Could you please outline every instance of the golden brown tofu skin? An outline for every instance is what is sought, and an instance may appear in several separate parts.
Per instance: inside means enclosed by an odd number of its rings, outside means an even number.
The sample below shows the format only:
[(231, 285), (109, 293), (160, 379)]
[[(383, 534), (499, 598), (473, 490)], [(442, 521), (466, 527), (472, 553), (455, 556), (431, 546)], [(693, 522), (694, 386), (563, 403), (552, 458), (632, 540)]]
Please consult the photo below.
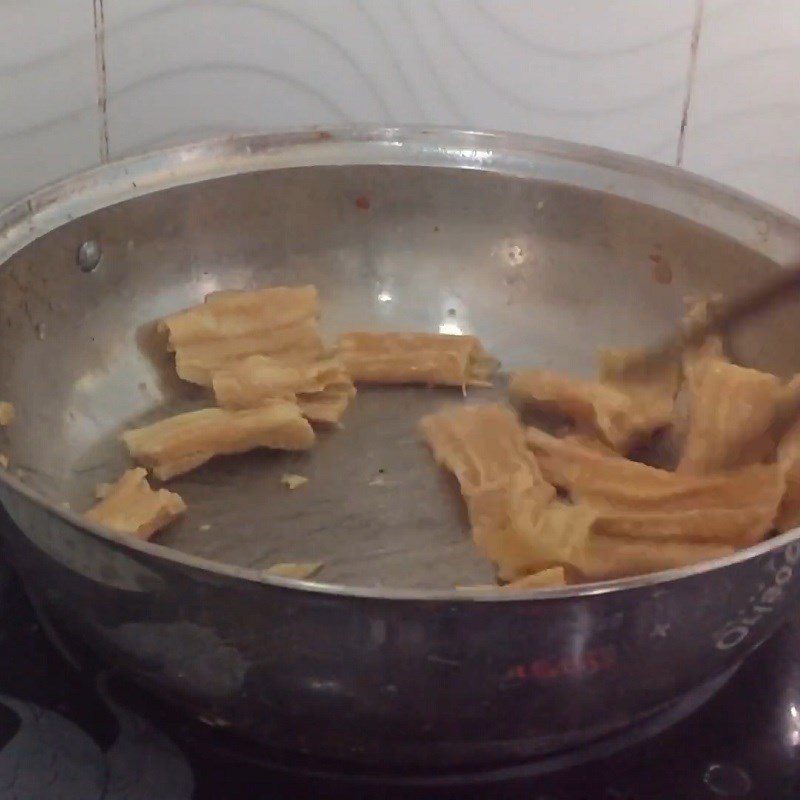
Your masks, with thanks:
[(532, 510), (524, 504), (515, 506), (512, 512), (512, 525), (518, 540), (525, 541), (524, 559), (505, 564), (500, 570), (501, 578), (516, 573), (515, 577), (559, 565), (567, 568), (572, 578), (571, 582), (594, 581), (626, 577), (695, 564), (701, 561), (731, 554), (735, 548), (728, 545), (675, 541), (652, 541), (610, 537), (598, 531), (597, 524), (602, 515), (584, 503), (571, 505), (555, 499), (542, 511)]
[(585, 505), (573, 505), (554, 499), (541, 510), (525, 496), (511, 493), (510, 529), (513, 533), (514, 550), (508, 549), (508, 557), (498, 562), (498, 575), (505, 580), (515, 580), (535, 572), (558, 566), (568, 567), (583, 574), (584, 555), (591, 539), (596, 513)]
[(313, 359), (322, 354), (323, 349), (317, 328), (319, 305), (316, 289), (312, 286), (289, 287), (277, 286), (248, 291), (233, 291), (219, 292), (208, 296), (205, 303), (166, 317), (159, 322), (159, 329), (167, 335), (169, 348), (175, 352), (177, 373), (182, 379), (210, 387), (215, 372), (242, 358), (257, 354), (285, 357), (291, 359)]
[(271, 399), (280, 398), (296, 400), (304, 416), (315, 422), (334, 423), (339, 421), (349, 402), (355, 395), (355, 389), (341, 362), (335, 358), (325, 358), (311, 361), (293, 360), (254, 354), (213, 373), (213, 389), (219, 406), (235, 409), (254, 408)]
[(126, 471), (118, 481), (109, 487), (104, 498), (85, 514), (86, 519), (118, 532), (130, 534), (142, 539), (148, 539), (158, 531), (167, 526), (186, 511), (186, 505), (179, 495), (165, 489), (153, 490), (147, 481), (145, 468), (134, 468)]
[(457, 476), (463, 495), (471, 497), (491, 489), (506, 489), (517, 472), (533, 486), (543, 488), (547, 501), (553, 494), (552, 488), (546, 486), (535, 462), (527, 448), (524, 429), (511, 409), (501, 404), (488, 403), (446, 407), (439, 412), (423, 417), (419, 425), (437, 461)]
[(579, 553), (572, 566), (587, 581), (611, 580), (691, 566), (731, 555), (736, 549), (726, 544), (665, 541), (628, 540), (595, 534), (587, 540), (585, 549)]
[[(523, 370), (512, 374), (509, 388), (510, 396), (517, 404), (535, 406), (549, 411), (553, 410), (572, 420), (581, 432), (597, 434), (606, 443), (619, 453), (626, 453), (634, 446), (657, 430), (670, 422), (677, 384), (672, 374), (657, 373), (652, 379), (629, 380), (609, 379), (609, 383), (585, 380), (545, 370)], [(609, 361), (623, 357), (618, 353), (606, 353), (605, 373), (613, 373)]]
[(681, 458), (677, 468), (678, 472), (688, 474), (706, 474), (765, 461), (774, 456), (775, 444), (772, 430), (784, 396), (780, 380), (774, 375), (732, 364), (713, 353), (697, 356), (686, 364), (686, 390), (688, 397), (688, 420)]
[(334, 358), (322, 359), (314, 361), (294, 361), (261, 355), (254, 355), (241, 360), (215, 373), (213, 377), (213, 386), (216, 399), (221, 407), (240, 409), (256, 407), (267, 399), (293, 397), (299, 393), (319, 393), (332, 384), (349, 382), (349, 377), (340, 362)]
[(596, 534), (637, 539), (695, 542), (719, 542), (736, 546), (746, 546), (761, 540), (771, 530), (784, 489), (784, 476), (778, 465), (753, 465), (709, 476), (678, 474), (605, 453), (574, 440), (557, 438), (535, 428), (528, 428), (527, 440), (546, 480), (568, 492), (573, 501), (587, 504), (598, 513), (594, 528)]
[(502, 589), (533, 589), (558, 587), (567, 585), (567, 581), (565, 571), (563, 567), (559, 566), (533, 573), (517, 579), (503, 586)]
[(297, 395), (296, 400), (303, 415), (312, 422), (333, 425), (339, 423), (350, 402), (355, 395), (355, 389), (352, 384), (341, 383), (328, 386), (323, 391), (314, 393), (302, 393)]
[(338, 342), (337, 352), (347, 371), (355, 383), (408, 384), (426, 384), (462, 387), (490, 385), (492, 375), (498, 363), (486, 353), (478, 339), (474, 336), (424, 333), (385, 333), (351, 332), (341, 336)]
[(162, 481), (195, 468), (217, 455), (245, 452), (260, 447), (283, 450), (307, 450), (313, 446), (315, 439), (313, 430), (295, 402), (284, 400), (272, 400), (262, 407), (238, 411), (216, 408), (210, 408), (180, 414), (142, 428), (126, 431), (122, 437), (133, 459), (147, 467)]
[[(642, 540), (627, 536), (610, 536), (602, 528), (602, 521), (613, 515), (582, 501), (573, 504), (559, 499), (547, 477), (558, 478), (557, 470), (545, 459), (540, 470), (537, 458), (526, 457), (522, 449), (523, 429), (509, 408), (495, 404), (448, 408), (422, 419), (421, 428), (438, 462), (452, 471), (458, 479), (469, 513), (473, 537), (477, 546), (495, 563), (500, 579), (514, 583), (542, 571), (561, 568), (572, 582), (610, 579), (684, 566), (730, 554), (735, 549), (728, 543), (673, 540), (662, 535), (660, 541)], [(633, 464), (620, 456), (572, 442), (570, 446), (577, 447), (599, 460)]]
[(518, 536), (511, 523), (512, 505), (524, 502), (531, 511), (543, 509), (555, 495), (555, 489), (544, 481), (535, 462), (526, 447), (523, 429), (512, 410), (500, 404), (482, 404), (473, 406), (451, 407), (423, 418), (420, 423), (421, 430), (437, 462), (450, 470), (456, 477), (467, 505), (474, 540), (479, 548), (495, 563), (503, 579), (511, 579), (537, 570), (536, 564), (529, 568), (529, 543)]

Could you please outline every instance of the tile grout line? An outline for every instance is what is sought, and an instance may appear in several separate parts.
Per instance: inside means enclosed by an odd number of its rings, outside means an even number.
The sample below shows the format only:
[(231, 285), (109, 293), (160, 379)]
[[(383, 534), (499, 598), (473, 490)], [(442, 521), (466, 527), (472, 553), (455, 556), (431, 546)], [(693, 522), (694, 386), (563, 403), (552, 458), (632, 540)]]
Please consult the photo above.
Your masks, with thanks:
[(97, 92), (97, 105), (99, 129), (99, 158), (101, 163), (109, 162), (109, 131), (107, 109), (108, 94), (106, 60), (106, 46), (104, 8), (104, 0), (93, 0), (93, 16), (95, 51), (96, 78)]
[(682, 110), (676, 156), (676, 166), (681, 167), (683, 162), (687, 128), (692, 98), (696, 76), (699, 46), (701, 34), (705, 0), (695, 0), (695, 12), (692, 26), (686, 87)]

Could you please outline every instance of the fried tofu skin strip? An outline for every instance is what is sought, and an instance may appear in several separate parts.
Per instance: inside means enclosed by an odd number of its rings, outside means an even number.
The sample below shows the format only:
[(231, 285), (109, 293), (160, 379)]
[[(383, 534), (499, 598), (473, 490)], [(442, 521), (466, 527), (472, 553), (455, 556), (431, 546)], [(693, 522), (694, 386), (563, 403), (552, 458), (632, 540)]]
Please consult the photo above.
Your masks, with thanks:
[(134, 460), (149, 468), (162, 481), (195, 468), (217, 455), (245, 452), (260, 447), (284, 450), (307, 450), (313, 446), (316, 436), (295, 402), (283, 400), (274, 400), (260, 408), (239, 411), (211, 408), (180, 414), (142, 428), (126, 431), (122, 438)]
[(525, 456), (521, 449), (521, 427), (512, 413), (504, 406), (489, 404), (449, 409), (422, 419), (421, 427), (437, 461), (456, 475), (468, 508), (474, 539), (479, 548), (496, 564), (500, 579), (514, 582), (539, 571), (562, 567), (584, 580), (599, 580), (639, 574), (682, 566), (730, 554), (734, 549), (727, 544), (662, 541), (641, 541), (599, 535), (595, 529), (600, 513), (585, 503), (570, 505), (555, 498), (555, 489), (546, 480), (535, 461)]
[(215, 373), (213, 379), (213, 386), (216, 399), (221, 407), (234, 408), (254, 408), (267, 399), (291, 397), (299, 393), (319, 393), (332, 384), (344, 383), (352, 385), (341, 363), (335, 358), (321, 359), (313, 362), (291, 361), (255, 354)]
[(572, 420), (581, 430), (594, 432), (619, 453), (625, 453), (633, 446), (670, 422), (678, 378), (677, 370), (662, 370), (634, 379), (620, 379), (613, 375), (619, 368), (618, 361), (625, 357), (620, 351), (607, 351), (601, 369), (601, 376), (608, 382), (584, 380), (545, 370), (526, 370), (513, 373), (508, 390), (512, 398), (517, 403), (556, 411)]
[(640, 575), (688, 566), (707, 561), (730, 556), (736, 549), (729, 545), (706, 543), (688, 543), (673, 541), (660, 542), (628, 540), (595, 534), (588, 539), (586, 549), (580, 553), (573, 566), (585, 580), (607, 580)]
[(510, 519), (509, 528), (513, 533), (514, 550), (508, 550), (506, 558), (498, 562), (498, 574), (502, 579), (512, 581), (535, 572), (559, 566), (567, 566), (582, 573), (584, 554), (592, 537), (592, 529), (597, 514), (587, 507), (570, 505), (553, 499), (544, 509), (540, 509), (525, 496), (512, 492), (510, 500)]
[(475, 543), (498, 568), (503, 579), (511, 579), (538, 570), (538, 565), (530, 562), (528, 542), (518, 537), (511, 523), (512, 504), (525, 502), (527, 508), (541, 512), (555, 495), (555, 489), (544, 481), (534, 460), (526, 447), (523, 429), (510, 408), (497, 404), (480, 405), (448, 408), (423, 418), (419, 425), (436, 461), (455, 474), (466, 502)]
[(208, 295), (205, 303), (166, 317), (159, 322), (159, 330), (166, 333), (170, 350), (175, 351), (176, 371), (182, 379), (209, 387), (215, 372), (242, 358), (255, 354), (280, 355), (289, 358), (313, 359), (322, 353), (322, 345), (317, 328), (319, 307), (316, 289), (312, 286), (291, 287), (279, 286), (249, 291), (226, 291)]
[(127, 533), (142, 539), (148, 539), (158, 531), (171, 523), (186, 511), (186, 505), (179, 495), (165, 489), (153, 490), (146, 479), (146, 470), (142, 468), (134, 468), (126, 471), (120, 479), (110, 487), (104, 499), (85, 514), (86, 519), (122, 533)]
[(513, 401), (526, 405), (530, 404), (548, 410), (554, 410), (569, 418), (581, 429), (598, 432), (614, 449), (627, 447), (632, 434), (629, 418), (631, 404), (629, 398), (616, 389), (604, 386), (594, 381), (588, 381), (545, 370), (523, 370), (512, 374), (508, 390)]
[(484, 350), (479, 340), (475, 336), (423, 333), (381, 333), (351, 332), (341, 336), (338, 343), (338, 354), (354, 382), (390, 384), (425, 384), (463, 387), (470, 386), (489, 386), (497, 364)]
[(775, 446), (772, 429), (784, 395), (780, 380), (774, 375), (735, 365), (712, 354), (700, 355), (686, 363), (686, 390), (688, 394), (688, 425), (677, 472), (685, 474), (706, 474), (765, 461), (773, 455)]
[(586, 503), (599, 514), (593, 528), (598, 535), (681, 542), (718, 542), (738, 546), (746, 546), (761, 540), (772, 527), (784, 489), (783, 472), (777, 465), (753, 465), (709, 476), (682, 475), (648, 466), (616, 455), (608, 455), (575, 439), (559, 439), (535, 428), (529, 428), (526, 437), (545, 479), (554, 485), (567, 491), (575, 502)]
[(507, 575), (512, 565), (521, 574), (558, 565), (567, 567), (571, 575), (590, 581), (620, 578), (684, 566), (731, 554), (734, 548), (725, 544), (690, 543), (670, 541), (648, 541), (610, 537), (600, 534), (597, 529), (599, 513), (583, 503), (571, 505), (555, 500), (542, 513), (524, 503), (513, 503), (512, 524), (518, 538), (527, 543), (527, 565), (520, 569), (519, 564), (505, 565)]
[(472, 497), (494, 489), (506, 490), (517, 473), (531, 486), (542, 490), (544, 502), (548, 502), (555, 492), (543, 480), (537, 466), (526, 445), (525, 432), (511, 409), (501, 404), (482, 404), (447, 407), (439, 412), (423, 417), (420, 428), (432, 450), (436, 461), (454, 473), (459, 482), (462, 493), (467, 497)]
[(213, 378), (213, 387), (216, 399), (220, 406), (233, 409), (254, 408), (273, 398), (283, 398), (296, 400), (305, 416), (313, 421), (331, 423), (338, 422), (355, 393), (353, 384), (340, 361), (335, 358), (326, 358), (313, 361), (291, 360), (254, 354), (214, 373)]

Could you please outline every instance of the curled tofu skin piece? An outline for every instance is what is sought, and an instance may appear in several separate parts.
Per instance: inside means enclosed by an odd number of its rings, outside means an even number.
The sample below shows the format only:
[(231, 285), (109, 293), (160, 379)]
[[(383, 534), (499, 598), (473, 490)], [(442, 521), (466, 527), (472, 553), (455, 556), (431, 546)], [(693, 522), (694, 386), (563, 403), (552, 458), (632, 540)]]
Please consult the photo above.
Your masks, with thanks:
[(512, 374), (509, 389), (510, 395), (516, 403), (524, 405), (530, 404), (548, 410), (554, 410), (572, 420), (580, 430), (594, 432), (617, 452), (626, 453), (635, 445), (669, 423), (678, 386), (678, 370), (657, 371), (651, 376), (641, 376), (635, 379), (620, 379), (615, 376), (618, 366), (614, 363), (625, 357), (620, 351), (607, 351), (601, 369), (601, 381), (593, 381), (567, 376), (546, 370), (523, 370)]
[(713, 352), (693, 357), (686, 365), (687, 420), (682, 426), (686, 431), (677, 472), (688, 474), (706, 474), (764, 461), (774, 456), (775, 448), (773, 427), (784, 396), (784, 391), (780, 380), (774, 375), (733, 364)]
[(246, 291), (223, 291), (206, 296), (205, 303), (163, 318), (157, 327), (168, 336), (169, 348), (175, 352), (176, 371), (183, 380), (211, 387), (215, 372), (242, 358), (256, 354), (277, 355), (295, 359), (314, 359), (324, 351), (317, 327), (319, 305), (316, 289), (312, 286), (289, 287), (278, 286)]
[(568, 567), (574, 573), (584, 574), (584, 555), (591, 539), (596, 513), (584, 505), (571, 505), (559, 500), (553, 500), (543, 509), (538, 508), (526, 497), (518, 493), (512, 493), (510, 500), (510, 526), (513, 531), (516, 550), (509, 553), (512, 557), (498, 563), (498, 571), (501, 578), (512, 581), (533, 573), (558, 566)]
[(731, 545), (665, 541), (643, 541), (611, 537), (598, 532), (597, 524), (600, 517), (597, 511), (583, 503), (571, 505), (556, 499), (542, 513), (530, 508), (526, 502), (515, 503), (512, 513), (512, 523), (519, 538), (527, 542), (527, 560), (522, 567), (514, 565), (517, 571), (524, 574), (559, 565), (564, 566), (571, 583), (622, 578), (685, 566), (731, 554), (734, 549)]
[(273, 398), (287, 398), (297, 402), (304, 416), (313, 421), (329, 423), (338, 422), (355, 393), (355, 389), (341, 362), (336, 358), (322, 358), (314, 361), (290, 360), (261, 355), (253, 355), (235, 362), (214, 373), (212, 381), (216, 400), (220, 406), (233, 409), (254, 408)]
[[(792, 383), (784, 387), (775, 375), (733, 364), (727, 359), (722, 338), (712, 334), (700, 345), (683, 351), (682, 360), (684, 382), (677, 400), (672, 420), (673, 438), (682, 454), (677, 467), (677, 472), (703, 474), (770, 460), (774, 457), (776, 444), (775, 427), (794, 398), (800, 398)], [(722, 300), (720, 295), (709, 298), (687, 298), (689, 309), (682, 323), (687, 330), (708, 320), (714, 304)]]
[(598, 580), (623, 577), (686, 565), (731, 553), (734, 549), (728, 545), (675, 542), (641, 542), (599, 535), (595, 530), (599, 513), (585, 503), (572, 505), (557, 499), (555, 489), (545, 478), (534, 459), (525, 456), (523, 429), (510, 409), (493, 404), (447, 409), (422, 419), (421, 427), (437, 461), (456, 475), (467, 506), (476, 545), (495, 563), (500, 579), (514, 582), (541, 571), (561, 567), (569, 577), (578, 580)]
[(217, 455), (239, 453), (262, 447), (283, 450), (307, 450), (313, 446), (315, 439), (313, 430), (295, 402), (275, 399), (258, 408), (238, 411), (216, 408), (209, 408), (180, 414), (142, 428), (126, 431), (122, 438), (133, 458), (150, 469), (157, 478), (166, 480), (195, 468)]
[(104, 498), (85, 514), (86, 519), (118, 532), (130, 534), (142, 539), (148, 539), (155, 533), (171, 523), (186, 511), (186, 505), (179, 495), (165, 489), (153, 490), (146, 479), (146, 470), (142, 468), (134, 468), (126, 471), (120, 479), (108, 488)]
[(533, 485), (542, 488), (545, 503), (554, 495), (552, 487), (547, 487), (526, 445), (525, 433), (512, 409), (500, 404), (482, 404), (447, 407), (440, 412), (423, 417), (420, 428), (432, 450), (436, 461), (454, 473), (465, 496), (472, 497), (494, 489), (505, 490), (517, 473)]
[(337, 352), (354, 382), (392, 384), (427, 384), (459, 387), (491, 385), (491, 378), (498, 363), (486, 353), (479, 340), (475, 336), (425, 333), (383, 333), (351, 332), (340, 336)]
[(545, 479), (568, 492), (573, 501), (585, 503), (598, 512), (593, 531), (601, 535), (675, 542), (717, 542), (737, 546), (746, 546), (760, 541), (772, 528), (785, 486), (783, 471), (778, 465), (753, 465), (709, 476), (683, 475), (655, 468), (614, 455), (609, 455), (575, 440), (560, 439), (534, 428), (528, 428), (527, 439)]
[[(495, 563), (502, 578), (510, 580), (536, 570), (536, 566), (526, 569), (531, 560), (529, 543), (518, 535), (511, 521), (512, 506), (525, 502), (527, 509), (542, 511), (555, 495), (555, 489), (544, 481), (534, 460), (526, 448), (523, 429), (511, 409), (497, 403), (471, 406), (453, 407), (425, 417), (420, 421), (420, 428), (437, 462), (451, 471), (456, 477), (467, 505), (474, 541), (487, 557)], [(549, 562), (542, 567), (553, 566)]]

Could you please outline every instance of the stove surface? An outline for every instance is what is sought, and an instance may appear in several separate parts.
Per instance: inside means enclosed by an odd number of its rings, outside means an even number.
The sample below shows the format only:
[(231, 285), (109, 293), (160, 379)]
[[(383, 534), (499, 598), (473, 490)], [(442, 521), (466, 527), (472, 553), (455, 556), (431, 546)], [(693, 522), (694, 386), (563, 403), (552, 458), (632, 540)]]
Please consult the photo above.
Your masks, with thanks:
[(5, 656), (0, 663), (0, 797), (27, 800), (293, 800), (304, 797), (329, 798), (522, 798), (526, 800), (661, 800), (731, 798), (774, 800), (800, 797), (800, 620), (786, 627), (747, 662), (714, 697), (693, 714), (651, 738), (634, 745), (624, 739), (600, 743), (580, 753), (484, 773), (437, 776), (393, 776), (391, 781), (376, 775), (353, 775), (330, 765), (295, 761), (287, 763), (185, 716), (114, 673), (77, 663), (68, 650), (53, 645), (44, 633), (15, 575), (0, 563), (0, 636)]

